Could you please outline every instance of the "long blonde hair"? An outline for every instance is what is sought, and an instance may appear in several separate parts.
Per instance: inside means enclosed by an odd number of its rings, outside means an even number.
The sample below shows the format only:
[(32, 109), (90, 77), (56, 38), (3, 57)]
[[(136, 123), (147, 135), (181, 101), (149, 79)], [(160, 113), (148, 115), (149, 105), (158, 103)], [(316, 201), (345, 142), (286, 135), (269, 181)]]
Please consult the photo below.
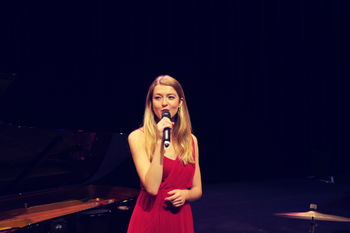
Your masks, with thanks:
[(146, 99), (144, 116), (143, 127), (144, 127), (146, 152), (151, 161), (152, 157), (155, 150), (157, 129), (155, 117), (153, 110), (152, 104), (153, 92), (156, 85), (164, 85), (173, 87), (176, 91), (182, 103), (181, 107), (178, 110), (173, 129), (172, 128), (174, 148), (177, 154), (178, 152), (179, 159), (185, 164), (190, 163), (194, 163), (194, 159), (192, 155), (192, 129), (188, 110), (185, 97), (182, 86), (177, 80), (172, 77), (168, 75), (161, 75), (156, 78), (149, 87)]

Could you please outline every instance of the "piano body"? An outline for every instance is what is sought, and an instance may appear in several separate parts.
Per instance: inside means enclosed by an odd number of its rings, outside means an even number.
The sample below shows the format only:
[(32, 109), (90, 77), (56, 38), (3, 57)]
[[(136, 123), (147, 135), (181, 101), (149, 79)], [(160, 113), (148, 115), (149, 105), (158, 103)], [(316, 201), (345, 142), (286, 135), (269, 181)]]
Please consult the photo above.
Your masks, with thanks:
[(29, 232), (38, 233), (47, 232), (51, 233), (62, 232), (78, 233), (83, 232), (115, 233), (125, 232), (134, 204), (138, 191), (132, 183), (129, 187), (119, 185), (118, 181), (123, 180), (124, 184), (129, 183), (128, 178), (133, 171), (125, 175), (125, 168), (115, 174), (115, 171), (127, 163), (132, 170), (130, 157), (127, 146), (126, 135), (120, 133), (102, 132), (91, 132), (83, 130), (49, 129), (17, 125), (5, 122), (0, 122), (0, 232)]

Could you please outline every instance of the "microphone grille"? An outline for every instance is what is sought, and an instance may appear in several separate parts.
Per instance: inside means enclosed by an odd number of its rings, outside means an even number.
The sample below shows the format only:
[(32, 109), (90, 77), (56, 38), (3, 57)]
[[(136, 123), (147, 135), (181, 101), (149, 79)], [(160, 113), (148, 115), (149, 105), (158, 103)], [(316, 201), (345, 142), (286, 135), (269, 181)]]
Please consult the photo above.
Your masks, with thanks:
[(163, 110), (162, 115), (162, 117), (166, 117), (171, 118), (171, 116), (169, 110)]

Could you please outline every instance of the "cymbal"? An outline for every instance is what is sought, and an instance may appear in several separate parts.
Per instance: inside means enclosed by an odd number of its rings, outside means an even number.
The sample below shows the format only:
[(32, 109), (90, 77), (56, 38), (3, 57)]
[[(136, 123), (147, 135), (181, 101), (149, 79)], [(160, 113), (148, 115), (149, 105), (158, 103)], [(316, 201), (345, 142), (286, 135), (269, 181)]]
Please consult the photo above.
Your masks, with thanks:
[(300, 219), (311, 220), (312, 220), (313, 217), (314, 220), (327, 221), (346, 222), (350, 222), (350, 218), (343, 217), (332, 215), (324, 214), (314, 211), (310, 211), (306, 212), (300, 212), (282, 213), (278, 213), (274, 215), (290, 218)]

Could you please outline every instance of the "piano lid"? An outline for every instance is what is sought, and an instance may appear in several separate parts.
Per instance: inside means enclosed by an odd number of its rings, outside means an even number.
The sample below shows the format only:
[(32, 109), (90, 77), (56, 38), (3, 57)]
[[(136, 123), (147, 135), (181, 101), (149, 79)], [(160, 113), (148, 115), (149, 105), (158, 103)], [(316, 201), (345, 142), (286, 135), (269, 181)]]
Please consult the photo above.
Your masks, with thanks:
[(126, 139), (125, 135), (118, 133), (92, 132), (81, 130), (55, 129), (45, 129), (36, 127), (22, 126), (1, 122), (0, 124), (0, 196), (31, 191), (71, 185), (89, 183), (102, 177), (117, 168), (117, 166), (129, 157)]

